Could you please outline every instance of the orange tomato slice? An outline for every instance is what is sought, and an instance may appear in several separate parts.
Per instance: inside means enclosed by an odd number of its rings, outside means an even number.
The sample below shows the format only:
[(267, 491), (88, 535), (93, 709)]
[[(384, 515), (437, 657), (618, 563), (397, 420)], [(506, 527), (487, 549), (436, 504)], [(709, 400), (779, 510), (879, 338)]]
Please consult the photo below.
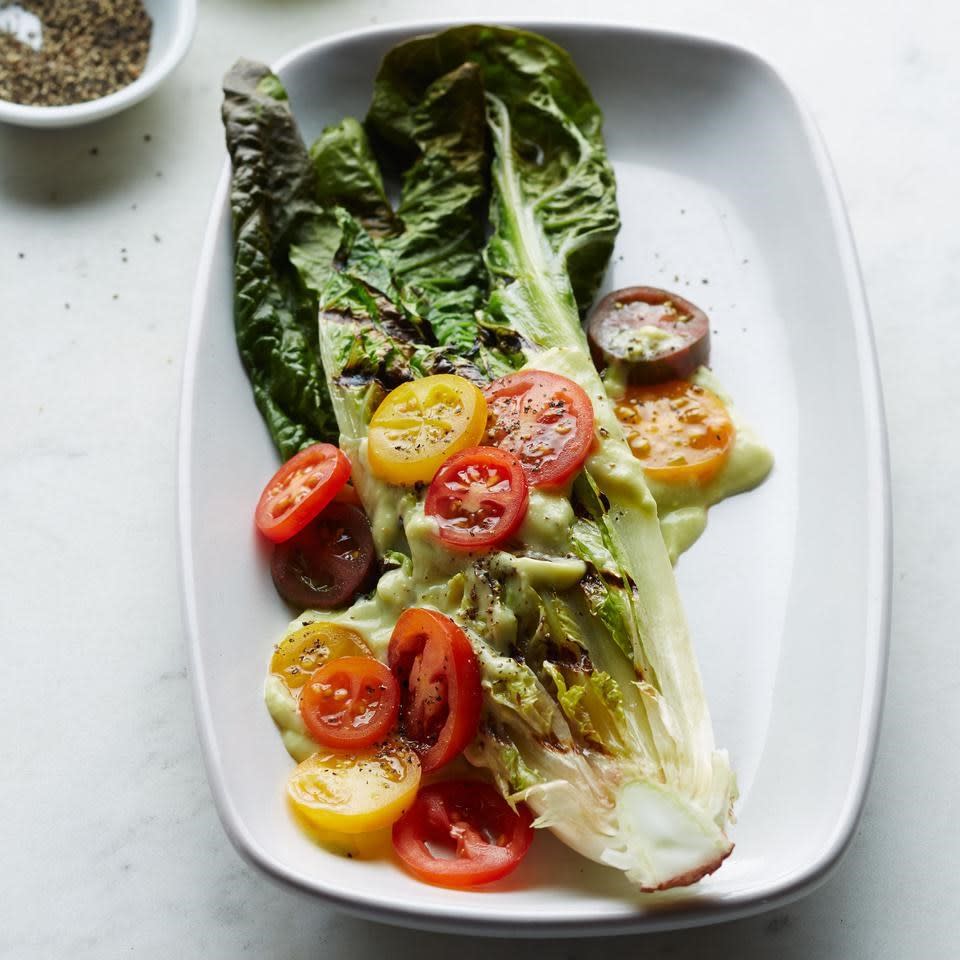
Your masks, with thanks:
[(616, 415), (623, 426), (629, 446), (651, 479), (671, 484), (682, 483), (704, 485), (714, 478), (726, 461), (735, 440), (735, 427), (722, 401), (711, 390), (685, 380), (676, 380), (654, 385), (628, 388), (624, 397), (615, 403)]

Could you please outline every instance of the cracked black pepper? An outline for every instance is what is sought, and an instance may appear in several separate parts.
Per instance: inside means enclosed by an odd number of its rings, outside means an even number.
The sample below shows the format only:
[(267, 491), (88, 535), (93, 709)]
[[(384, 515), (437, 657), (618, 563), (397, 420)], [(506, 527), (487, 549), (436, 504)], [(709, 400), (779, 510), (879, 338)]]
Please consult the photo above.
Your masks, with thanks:
[[(148, 54), (152, 24), (141, 0), (18, 0), (17, 7), (36, 16), (42, 24), (41, 45), (39, 51), (8, 32), (0, 31), (0, 98), (17, 103), (42, 106), (66, 105), (94, 100), (127, 86), (141, 75)], [(0, 12), (8, 7), (0, 0)]]

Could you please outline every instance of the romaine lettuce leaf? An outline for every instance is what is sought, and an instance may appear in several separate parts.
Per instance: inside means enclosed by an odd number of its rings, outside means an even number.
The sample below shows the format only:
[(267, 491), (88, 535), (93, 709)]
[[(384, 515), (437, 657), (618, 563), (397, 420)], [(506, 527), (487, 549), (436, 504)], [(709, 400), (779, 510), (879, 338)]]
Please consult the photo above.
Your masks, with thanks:
[[(510, 224), (528, 209), (537, 215), (537, 240), (548, 243), (561, 282), (556, 286), (559, 295), (571, 287), (580, 309), (588, 308), (605, 271), (619, 225), (614, 178), (602, 141), (602, 114), (566, 51), (540, 36), (508, 28), (469, 25), (414, 39), (398, 46), (387, 55), (378, 73), (367, 124), (400, 155), (412, 156), (416, 151), (416, 109), (435, 80), (469, 63), (479, 68), (488, 101), (488, 121), (495, 143), (500, 140), (499, 162), (515, 165), (523, 174), (516, 180), (519, 196), (501, 194), (494, 214)], [(514, 256), (521, 251), (512, 243), (490, 244), (486, 255), (494, 279), (503, 289), (524, 267)], [(510, 152), (503, 151), (504, 137), (510, 142)]]
[(476, 314), (486, 298), (487, 277), (481, 253), (484, 240), (484, 218), (488, 197), (488, 157), (484, 92), (479, 72), (473, 64), (466, 64), (433, 82), (414, 111), (413, 134), (418, 153), (414, 161), (404, 173), (401, 197), (397, 213), (403, 230), (383, 243), (383, 252), (414, 308), (427, 319), (439, 344), (450, 345), (467, 354), (475, 350), (478, 338)]
[(266, 67), (240, 60), (224, 80), (223, 120), (234, 171), (230, 191), (234, 233), (235, 323), (238, 348), (252, 385), (254, 397), (282, 458), (286, 459), (305, 446), (321, 440), (336, 440), (337, 429), (325, 379), (319, 362), (315, 298), (302, 288), (287, 258), (290, 242), (299, 229), (315, 216), (314, 185), (307, 157), (282, 86)]
[(386, 194), (382, 174), (363, 127), (355, 118), (347, 117), (339, 123), (327, 127), (310, 149), (309, 153), (315, 179), (315, 197), (320, 207), (325, 210), (340, 205), (359, 221), (372, 237), (385, 237), (396, 233), (400, 227)]

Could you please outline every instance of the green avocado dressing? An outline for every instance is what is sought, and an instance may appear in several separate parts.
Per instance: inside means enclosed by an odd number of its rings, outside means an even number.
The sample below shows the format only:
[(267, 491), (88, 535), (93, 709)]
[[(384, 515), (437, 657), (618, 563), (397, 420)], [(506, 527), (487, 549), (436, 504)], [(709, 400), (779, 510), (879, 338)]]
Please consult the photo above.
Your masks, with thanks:
[[(412, 606), (428, 606), (462, 621), (466, 620), (493, 650), (507, 652), (516, 640), (517, 622), (513, 606), (502, 601), (505, 588), (522, 595), (526, 589), (557, 591), (575, 587), (586, 573), (586, 563), (572, 554), (570, 534), (575, 519), (567, 491), (549, 492), (531, 490), (529, 511), (517, 539), (525, 546), (522, 555), (496, 551), (483, 555), (448, 551), (437, 543), (435, 521), (425, 515), (422, 502), (411, 491), (378, 483), (366, 486), (365, 494), (377, 489), (378, 497), (367, 507), (378, 548), (399, 564), (383, 573), (372, 595), (341, 611), (307, 611), (289, 624), (285, 636), (316, 620), (333, 623), (357, 630), (377, 657), (385, 661), (391, 635), (401, 613)], [(265, 702), (290, 755), (299, 763), (318, 748), (307, 733), (298, 713), (296, 699), (279, 677), (268, 676), (265, 687)], [(366, 459), (365, 442), (357, 445), (352, 454)]]
[(648, 478), (647, 483), (657, 503), (661, 529), (672, 563), (676, 563), (678, 557), (695, 543), (706, 527), (708, 508), (727, 498), (754, 488), (764, 480), (773, 466), (772, 453), (759, 439), (751, 428), (743, 422), (732, 402), (712, 372), (707, 368), (701, 367), (692, 379), (721, 398), (735, 425), (735, 441), (726, 461), (717, 474), (706, 484), (667, 484)]
[[(354, 481), (367, 510), (378, 552), (394, 565), (382, 575), (372, 595), (341, 611), (307, 611), (288, 626), (288, 634), (313, 621), (331, 622), (358, 630), (378, 658), (385, 660), (391, 634), (402, 611), (414, 606), (430, 606), (469, 625), (493, 650), (506, 654), (516, 640), (518, 627), (516, 610), (526, 590), (561, 592), (576, 588), (587, 571), (587, 564), (574, 553), (571, 537), (576, 521), (568, 487), (553, 491), (531, 488), (528, 512), (516, 539), (523, 549), (515, 553), (500, 551), (483, 554), (449, 551), (438, 543), (435, 521), (424, 514), (423, 491), (392, 486), (377, 479), (368, 466), (365, 441), (342, 438), (341, 445), (355, 464)], [(597, 442), (585, 466), (624, 509), (656, 515), (672, 564), (705, 530), (708, 507), (760, 483), (772, 468), (772, 455), (744, 423), (710, 371), (702, 367), (694, 379), (721, 397), (735, 422), (736, 440), (725, 465), (707, 485), (680, 485), (638, 481), (637, 461), (621, 441), (617, 420), (597, 417)], [(289, 753), (300, 762), (317, 749), (300, 720), (295, 697), (278, 677), (268, 677), (264, 697)], [(540, 354), (536, 367), (578, 379), (578, 365), (591, 363), (581, 352), (558, 349)], [(608, 393), (618, 389), (607, 383)]]

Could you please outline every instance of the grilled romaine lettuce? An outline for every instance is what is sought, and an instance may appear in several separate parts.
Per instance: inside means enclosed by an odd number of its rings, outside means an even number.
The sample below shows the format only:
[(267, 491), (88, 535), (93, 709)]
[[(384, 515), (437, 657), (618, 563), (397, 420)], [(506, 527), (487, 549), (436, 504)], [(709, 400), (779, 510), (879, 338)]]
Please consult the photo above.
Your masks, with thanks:
[[(358, 626), (382, 655), (398, 613), (411, 605), (431, 605), (455, 618), (470, 637), (482, 667), (485, 704), (480, 731), (467, 756), (488, 771), (511, 802), (527, 801), (542, 825), (589, 858), (617, 867), (645, 891), (690, 883), (716, 868), (733, 847), (725, 834), (737, 787), (724, 752), (715, 748), (706, 702), (654, 502), (593, 365), (579, 319), (602, 279), (619, 225), (614, 175), (603, 145), (600, 111), (566, 52), (542, 37), (507, 28), (468, 26), (409, 41), (389, 52), (377, 76), (365, 130), (351, 120), (327, 130), (309, 156), (291, 137), (285, 162), (290, 183), (313, 179), (304, 214), (282, 236), (301, 280), (296, 289), (315, 300), (318, 349), (339, 431), (380, 552), (392, 561), (372, 596), (337, 614), (313, 614)], [(520, 364), (577, 380), (593, 400), (596, 424), (595, 448), (570, 489), (549, 494), (534, 490), (516, 550), (477, 555), (449, 553), (436, 541), (417, 490), (389, 487), (368, 470), (365, 424), (385, 391), (402, 379), (453, 371), (481, 382)], [(398, 209), (389, 209), (382, 170), (402, 178)]]

